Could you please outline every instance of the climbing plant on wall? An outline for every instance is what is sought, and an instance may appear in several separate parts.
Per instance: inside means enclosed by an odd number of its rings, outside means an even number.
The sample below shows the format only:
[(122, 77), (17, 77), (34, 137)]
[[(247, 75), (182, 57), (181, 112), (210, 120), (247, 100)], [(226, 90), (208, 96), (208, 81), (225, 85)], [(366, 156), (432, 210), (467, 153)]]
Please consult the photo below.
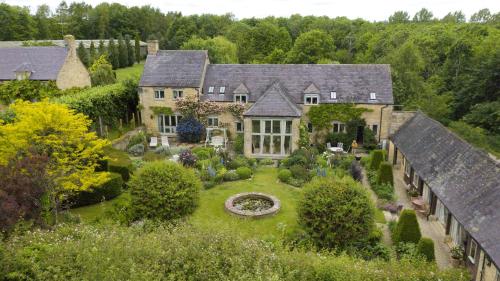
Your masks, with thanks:
[(243, 113), (245, 110), (245, 105), (241, 103), (232, 103), (228, 105), (227, 104), (226, 108), (234, 117), (238, 119), (242, 119)]
[(318, 130), (331, 129), (333, 121), (338, 121), (346, 123), (352, 120), (361, 118), (362, 113), (371, 111), (370, 109), (354, 107), (356, 106), (353, 104), (321, 104), (318, 106), (312, 106), (307, 114), (314, 128)]

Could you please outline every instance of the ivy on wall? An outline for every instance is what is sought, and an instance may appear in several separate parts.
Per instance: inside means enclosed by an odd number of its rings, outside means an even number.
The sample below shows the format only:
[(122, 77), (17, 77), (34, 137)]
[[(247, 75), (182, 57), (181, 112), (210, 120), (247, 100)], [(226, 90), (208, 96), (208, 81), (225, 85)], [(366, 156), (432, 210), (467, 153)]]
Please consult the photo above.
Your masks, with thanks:
[(150, 106), (150, 108), (156, 116), (157, 115), (163, 114), (166, 115), (171, 115), (173, 114), (173, 110), (169, 107), (155, 106)]
[(312, 106), (307, 114), (311, 123), (316, 130), (331, 129), (332, 127), (332, 121), (339, 121), (345, 123), (349, 122), (351, 120), (360, 119), (362, 114), (365, 112), (370, 112), (370, 109), (354, 107), (356, 106), (353, 104), (321, 104), (317, 106)]

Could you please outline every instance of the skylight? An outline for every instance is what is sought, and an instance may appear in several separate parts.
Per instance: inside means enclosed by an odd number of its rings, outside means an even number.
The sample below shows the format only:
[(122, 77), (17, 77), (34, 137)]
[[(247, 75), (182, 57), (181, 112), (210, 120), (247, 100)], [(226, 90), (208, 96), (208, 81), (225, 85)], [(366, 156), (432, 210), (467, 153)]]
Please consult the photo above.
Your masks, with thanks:
[(214, 87), (212, 86), (210, 86), (208, 90), (208, 93), (211, 94), (214, 92)]
[(223, 86), (221, 86), (219, 90), (220, 95), (221, 94), (224, 94), (225, 92), (225, 87)]
[(374, 92), (370, 93), (370, 100), (376, 100), (376, 93), (372, 93)]
[(330, 93), (330, 99), (337, 99), (337, 93), (333, 91)]

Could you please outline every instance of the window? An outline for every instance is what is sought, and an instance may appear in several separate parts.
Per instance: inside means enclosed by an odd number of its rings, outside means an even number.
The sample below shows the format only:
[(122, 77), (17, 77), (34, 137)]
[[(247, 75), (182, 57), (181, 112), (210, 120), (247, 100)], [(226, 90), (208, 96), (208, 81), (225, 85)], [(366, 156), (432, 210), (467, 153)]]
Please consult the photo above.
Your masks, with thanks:
[(304, 97), (304, 104), (309, 105), (314, 105), (319, 103), (319, 96), (317, 95), (306, 94)]
[(247, 103), (247, 95), (245, 94), (235, 94), (234, 97), (234, 101), (236, 102), (243, 103)]
[(164, 99), (165, 95), (164, 89), (156, 89), (154, 92), (154, 98), (157, 99)]
[(225, 87), (223, 86), (219, 88), (219, 94), (224, 94), (225, 92)]
[(244, 132), (244, 126), (242, 121), (237, 121), (235, 122), (236, 128), (236, 132), (240, 133)]
[(411, 171), (411, 167), (407, 160), (405, 159), (407, 158), (403, 158), (403, 162), (405, 169), (405, 173), (408, 177), (410, 175)]
[(179, 121), (181, 120), (182, 116), (178, 115), (164, 115), (162, 114), (158, 116), (158, 131), (161, 133), (168, 134), (172, 134), (176, 133), (176, 127)]
[(331, 92), (330, 95), (330, 99), (337, 99), (337, 93), (335, 92)]
[(216, 116), (212, 116), (207, 118), (208, 127), (217, 127), (219, 126), (218, 117)]
[(313, 127), (312, 123), (309, 122), (307, 125), (308, 132), (311, 133), (313, 132)]
[(475, 264), (475, 258), (477, 250), (477, 244), (472, 238), (471, 240), (471, 244), (469, 250), (468, 257), (471, 263)]
[(370, 93), (370, 100), (376, 100), (376, 93)]
[(341, 133), (345, 132), (345, 124), (336, 121), (332, 123), (333, 125), (333, 132), (336, 133)]
[(379, 134), (378, 133), (378, 125), (377, 124), (373, 124), (372, 126), (372, 130), (375, 135)]
[(291, 131), (292, 121), (284, 119), (254, 119), (252, 122), (252, 154), (277, 155), (287, 155), (291, 153), (291, 148), (292, 144), (291, 139)]
[(181, 90), (173, 90), (173, 98), (174, 100), (180, 98), (184, 97), (183, 96), (183, 91)]
[(419, 177), (415, 171), (414, 170), (413, 179), (413, 185), (418, 188)]
[(209, 95), (210, 94), (213, 94), (214, 90), (214, 87), (212, 86), (210, 86), (208, 90)]

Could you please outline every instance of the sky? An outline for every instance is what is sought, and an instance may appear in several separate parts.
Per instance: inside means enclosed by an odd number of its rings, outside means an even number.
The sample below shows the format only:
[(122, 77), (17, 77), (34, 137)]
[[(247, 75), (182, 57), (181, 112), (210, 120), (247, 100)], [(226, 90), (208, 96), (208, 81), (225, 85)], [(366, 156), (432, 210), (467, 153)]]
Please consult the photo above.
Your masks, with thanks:
[[(293, 14), (310, 15), (335, 17), (340, 16), (345, 16), (352, 19), (361, 18), (371, 21), (380, 21), (387, 20), (392, 13), (399, 10), (407, 11), (412, 16), (423, 7), (432, 11), (435, 17), (441, 18), (451, 11), (461, 10), (468, 18), (474, 13), (483, 8), (489, 8), (492, 13), (500, 12), (500, 0), (372, 0), (250, 0), (168, 0), (164, 1), (158, 0), (123, 0), (111, 1), (89, 0), (80, 0), (76, 2), (84, 1), (94, 6), (102, 2), (117, 2), (127, 6), (148, 5), (159, 8), (162, 12), (179, 11), (186, 15), (207, 13), (216, 14), (233, 13), (237, 19), (252, 17), (281, 16), (289, 16)], [(13, 5), (28, 6), (34, 11), (38, 5), (47, 4), (54, 9), (62, 0), (0, 0), (2, 2)], [(65, 0), (69, 4), (73, 0)]]

